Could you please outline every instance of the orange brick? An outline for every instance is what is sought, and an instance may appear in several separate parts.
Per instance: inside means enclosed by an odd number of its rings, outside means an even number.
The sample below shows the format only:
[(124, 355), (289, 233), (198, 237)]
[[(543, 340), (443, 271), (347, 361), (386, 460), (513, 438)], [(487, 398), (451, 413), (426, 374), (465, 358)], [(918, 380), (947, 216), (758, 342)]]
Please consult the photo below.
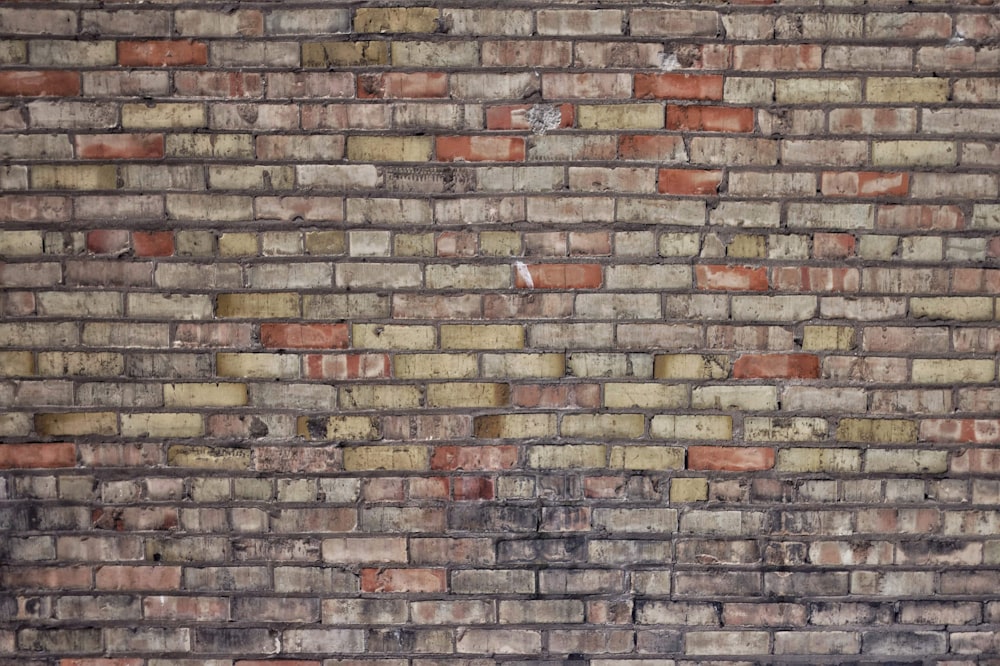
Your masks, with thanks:
[(752, 132), (754, 128), (754, 110), (750, 108), (734, 108), (714, 106), (680, 105), (668, 105), (666, 112), (666, 128), (672, 130), (705, 131), (713, 131), (735, 133)]
[[(525, 266), (531, 278), (530, 287), (544, 289), (591, 289), (600, 287), (603, 279), (602, 266), (594, 264), (540, 264)], [(516, 288), (529, 288), (529, 283), (519, 269), (516, 273)]]
[(162, 232), (143, 232), (137, 231), (132, 233), (132, 242), (135, 255), (141, 257), (153, 257), (170, 256), (174, 254), (174, 239), (173, 232), (168, 231)]
[(388, 354), (332, 354), (326, 355), (314, 354), (305, 356), (304, 363), (306, 377), (313, 379), (341, 379), (382, 378), (390, 376), (390, 360)]
[(733, 378), (761, 378), (765, 379), (780, 378), (819, 378), (819, 360), (818, 356), (810, 354), (746, 354), (739, 357), (733, 367)]
[(446, 591), (446, 571), (442, 569), (379, 569), (367, 568), (361, 570), (361, 588), (363, 592), (387, 593), (396, 592), (423, 593), (442, 592)]
[(439, 98), (448, 97), (448, 79), (447, 74), (440, 72), (418, 72), (412, 73), (390, 72), (389, 73), (364, 75), (359, 77), (357, 87), (358, 97), (362, 99)]
[(77, 156), (82, 159), (116, 160), (121, 159), (156, 159), (164, 157), (164, 134), (99, 134), (97, 135), (78, 135), (75, 139)]
[(347, 324), (300, 324), (278, 323), (262, 323), (260, 335), (261, 343), (266, 348), (325, 349), (330, 348), (346, 348), (349, 343), (348, 337), (349, 331)]
[[(502, 105), (487, 107), (486, 116), (487, 129), (494, 130), (522, 130), (531, 129), (530, 112), (534, 105)], [(558, 128), (568, 128), (573, 126), (574, 120), (574, 106), (570, 104), (562, 104), (557, 107), (560, 117)]]
[(821, 183), (822, 194), (829, 196), (871, 197), (881, 196), (904, 196), (908, 193), (909, 185), (909, 173), (856, 172), (823, 172)]
[(766, 291), (768, 287), (767, 268), (761, 267), (714, 265), (700, 265), (695, 268), (698, 289), (737, 291)]
[(205, 43), (188, 40), (160, 40), (158, 41), (123, 41), (118, 43), (118, 62), (120, 66), (135, 67), (159, 67), (170, 66), (203, 65), (207, 64), (207, 47)]
[(27, 443), (23, 444), (0, 444), (0, 469), (25, 469), (74, 467), (76, 463), (76, 446), (71, 443)]
[(636, 99), (685, 99), (708, 100), (721, 100), (723, 96), (723, 77), (719, 75), (671, 74), (636, 74), (634, 83), (635, 95)]
[(659, 173), (658, 189), (660, 193), (667, 194), (692, 195), (709, 195), (717, 193), (722, 179), (722, 170), (674, 169), (661, 169)]
[(32, 71), (17, 70), (0, 72), (0, 97), (8, 97), (23, 96), (30, 97), (53, 96), (78, 96), (81, 90), (80, 75), (75, 72), (53, 71)]
[(775, 453), (772, 447), (735, 447), (713, 446), (692, 446), (688, 448), (687, 468), (691, 470), (716, 471), (749, 471), (764, 470), (773, 468), (775, 461)]
[(517, 137), (456, 136), (458, 137), (437, 137), (436, 142), (436, 153), (438, 161), (523, 161), (525, 157), (525, 144), (523, 138)]
[(679, 136), (661, 135), (626, 135), (619, 138), (619, 158), (627, 160), (669, 161), (686, 161), (686, 154), (683, 138)]

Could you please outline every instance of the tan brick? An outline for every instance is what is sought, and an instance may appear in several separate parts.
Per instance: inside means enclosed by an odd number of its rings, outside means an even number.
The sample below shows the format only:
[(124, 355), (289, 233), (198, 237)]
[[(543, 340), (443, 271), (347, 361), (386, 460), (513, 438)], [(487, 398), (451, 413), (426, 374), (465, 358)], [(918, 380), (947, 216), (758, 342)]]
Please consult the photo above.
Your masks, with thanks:
[(454, 383), (432, 384), (427, 386), (427, 404), (431, 407), (500, 407), (510, 403), (510, 385), (503, 383), (482, 383)]
[(849, 327), (828, 325), (806, 325), (803, 330), (802, 350), (849, 350), (855, 348), (856, 344), (855, 330)]
[(96, 165), (38, 165), (31, 167), (31, 189), (99, 190), (112, 189), (117, 188), (117, 169), (111, 165), (100, 166)]
[(614, 468), (634, 470), (671, 470), (684, 468), (685, 456), (684, 449), (679, 447), (647, 446), (612, 446), (610, 453), (610, 467)]
[(360, 33), (435, 33), (439, 16), (439, 10), (433, 7), (387, 7), (385, 8), (360, 8), (356, 10), (354, 21), (354, 31)]
[(533, 446), (528, 449), (528, 467), (536, 469), (594, 468), (603, 468), (606, 464), (607, 451), (605, 445), (560, 445), (556, 446)]
[(912, 317), (939, 320), (978, 321), (988, 321), (993, 319), (994, 313), (993, 299), (988, 297), (933, 297), (925, 298), (915, 297), (910, 299), (910, 313)]
[(954, 166), (957, 162), (957, 150), (955, 142), (943, 141), (898, 140), (894, 141), (872, 141), (872, 165), (877, 166)]
[(638, 104), (590, 105), (579, 105), (577, 112), (578, 125), (582, 129), (603, 130), (626, 129), (662, 129), (664, 125), (664, 107), (659, 104), (638, 103)]
[(218, 448), (205, 446), (171, 445), (166, 453), (169, 466), (187, 468), (240, 471), (249, 469), (251, 464), (251, 449)]
[(205, 434), (205, 429), (202, 415), (185, 413), (142, 413), (138, 414), (121, 414), (121, 435), (127, 437), (147, 437), (158, 438), (187, 437), (197, 437)]
[(412, 409), (420, 407), (422, 403), (422, 395), (419, 387), (402, 385), (350, 385), (340, 388), (340, 406), (346, 409)]
[(658, 379), (724, 379), (728, 377), (731, 369), (731, 359), (727, 356), (722, 355), (698, 354), (660, 354), (655, 357), (654, 361), (653, 378)]
[(477, 377), (478, 372), (478, 364), (475, 355), (471, 354), (399, 354), (394, 357), (394, 376), (403, 379), (461, 379)]
[(758, 417), (749, 417), (744, 420), (744, 437), (746, 441), (786, 441), (790, 442), (813, 441), (823, 441), (827, 439), (828, 425), (826, 420), (816, 417), (794, 417), (780, 418)]
[(73, 376), (114, 377), (123, 374), (125, 368), (124, 357), (120, 354), (108, 352), (39, 352), (37, 362), (37, 373), (46, 376)]
[(856, 449), (789, 448), (779, 450), (776, 468), (778, 472), (821, 472), (834, 473), (857, 472), (861, 471), (861, 451)]
[(398, 325), (354, 324), (352, 328), (353, 347), (361, 349), (385, 349), (418, 350), (435, 349), (436, 335), (433, 326), (409, 325)]
[(217, 298), (216, 313), (217, 317), (236, 318), (263, 319), (296, 318), (300, 316), (300, 296), (296, 293), (237, 293), (219, 294)]
[(431, 159), (433, 148), (433, 138), (416, 136), (405, 137), (349, 136), (347, 142), (347, 159), (354, 162), (425, 162)]
[(566, 358), (564, 353), (507, 353), (503, 354), (482, 354), (482, 373), (484, 377), (495, 378), (559, 378), (565, 376), (566, 366)]
[(217, 353), (216, 358), (216, 374), (221, 377), (270, 378), (297, 378), (300, 374), (300, 366), (298, 357), (293, 355), (260, 353)]
[(370, 446), (351, 447), (344, 450), (344, 471), (366, 471), (381, 470), (404, 471), (417, 471), (429, 469), (429, 447), (406, 445), (380, 445)]
[(913, 421), (896, 419), (868, 419), (846, 418), (840, 420), (836, 432), (837, 441), (873, 443), (909, 443), (917, 441), (917, 423)]
[(718, 409), (722, 410), (737, 409), (748, 411), (772, 411), (778, 409), (777, 388), (773, 386), (747, 386), (721, 385), (719, 386), (703, 386), (695, 387), (692, 391), (691, 406), (696, 409)]
[(39, 413), (34, 416), (34, 429), (39, 435), (48, 436), (116, 435), (118, 431), (117, 415), (113, 412), (70, 412), (66, 413)]
[(203, 128), (207, 126), (207, 120), (205, 106), (199, 103), (160, 103), (156, 104), (124, 104), (122, 108), (122, 128), (127, 129), (167, 129), (190, 128)]
[(777, 80), (775, 90), (775, 101), (781, 104), (857, 103), (861, 101), (861, 80), (856, 78), (831, 79), (791, 78)]
[(357, 441), (376, 440), (381, 437), (378, 421), (375, 417), (357, 416), (303, 417), (297, 419), (297, 434), (311, 440), (336, 440)]
[(868, 473), (895, 473), (899, 474), (930, 473), (945, 473), (948, 468), (948, 452), (941, 450), (917, 450), (907, 449), (903, 450), (869, 449), (864, 452), (864, 471)]
[(665, 439), (730, 440), (732, 436), (732, 417), (728, 416), (692, 415), (658, 415), (653, 417), (650, 429), (651, 436), (658, 439)]
[(347, 42), (311, 42), (302, 44), (302, 66), (308, 68), (328, 68), (341, 66), (361, 66), (384, 65), (388, 63), (388, 44), (384, 41), (351, 41)]
[(925, 103), (929, 104), (944, 103), (948, 101), (949, 83), (947, 79), (934, 77), (912, 78), (902, 77), (872, 77), (867, 80), (866, 89), (867, 101), (877, 103)]
[(538, 414), (515, 414), (493, 415), (476, 417), (474, 421), (474, 428), (475, 436), (479, 438), (496, 439), (504, 439), (513, 438), (520, 439), (546, 437), (554, 437), (556, 433), (556, 415), (540, 413)]
[(604, 406), (611, 409), (629, 408), (652, 409), (673, 409), (687, 407), (689, 402), (688, 389), (685, 385), (674, 385), (654, 383), (610, 383), (604, 384)]
[(638, 438), (644, 434), (645, 426), (645, 417), (641, 414), (567, 414), (562, 418), (561, 432), (564, 437), (608, 439), (619, 438)]
[(524, 347), (524, 326), (514, 325), (454, 325), (442, 324), (440, 332), (442, 349), (520, 349)]
[(34, 355), (29, 351), (0, 351), (0, 375), (7, 377), (11, 377), (34, 374), (35, 370)]
[(671, 480), (669, 498), (671, 503), (684, 503), (689, 502), (704, 501), (708, 499), (709, 486), (708, 479), (701, 477), (696, 477), (692, 478), (675, 478)]
[(163, 385), (164, 399), (164, 407), (208, 407), (243, 406), (248, 403), (247, 385), (238, 383), (179, 383)]
[(992, 382), (995, 378), (995, 361), (988, 359), (913, 359), (912, 364), (912, 381), (919, 383), (935, 384), (980, 383)]

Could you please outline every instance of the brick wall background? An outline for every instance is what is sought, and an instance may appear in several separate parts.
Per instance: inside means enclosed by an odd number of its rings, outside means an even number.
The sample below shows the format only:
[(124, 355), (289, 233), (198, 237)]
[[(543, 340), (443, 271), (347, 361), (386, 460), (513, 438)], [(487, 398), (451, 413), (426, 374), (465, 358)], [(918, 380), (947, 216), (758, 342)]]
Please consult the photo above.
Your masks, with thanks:
[(5, 2), (0, 9), (0, 309), (0, 664), (23, 666), (468, 666), (494, 663), (635, 666), (734, 662), (987, 664), (1000, 650), (1000, 390), (997, 383), (1000, 198), (1000, 15), (992, 0), (645, 2), (448, 2), (433, 6), (327, 2), (65, 2)]

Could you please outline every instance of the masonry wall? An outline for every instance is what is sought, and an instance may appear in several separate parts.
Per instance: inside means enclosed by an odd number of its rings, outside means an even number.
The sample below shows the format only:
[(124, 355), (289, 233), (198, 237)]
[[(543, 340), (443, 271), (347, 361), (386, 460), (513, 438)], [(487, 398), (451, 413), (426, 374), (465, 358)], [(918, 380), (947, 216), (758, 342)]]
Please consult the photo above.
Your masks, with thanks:
[(432, 6), (328, 2), (5, 2), (0, 9), (0, 309), (0, 664), (23, 666), (476, 666), (494, 663), (612, 666), (793, 663), (987, 664), (1000, 652), (1000, 390), (997, 383), (1000, 198), (1000, 14), (992, 0), (661, 2), (450, 2)]

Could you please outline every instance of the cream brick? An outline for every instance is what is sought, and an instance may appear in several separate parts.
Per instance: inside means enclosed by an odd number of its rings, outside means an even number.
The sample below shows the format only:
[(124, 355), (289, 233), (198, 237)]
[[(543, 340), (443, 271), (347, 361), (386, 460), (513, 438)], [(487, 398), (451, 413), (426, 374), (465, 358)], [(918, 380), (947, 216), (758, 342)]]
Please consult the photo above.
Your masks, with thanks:
[(602, 445), (561, 445), (557, 446), (533, 446), (528, 449), (528, 467), (536, 469), (591, 468), (603, 468), (606, 464), (606, 447)]
[(732, 439), (732, 417), (728, 416), (692, 415), (659, 415), (652, 418), (650, 433), (653, 438), (662, 439), (727, 440)]
[(687, 407), (689, 402), (688, 387), (681, 385), (673, 385), (654, 383), (605, 383), (604, 388), (604, 406), (611, 409), (629, 408), (650, 409), (673, 409)]
[(683, 469), (685, 457), (684, 449), (679, 447), (647, 446), (612, 446), (610, 454), (610, 468), (637, 470), (670, 470)]

